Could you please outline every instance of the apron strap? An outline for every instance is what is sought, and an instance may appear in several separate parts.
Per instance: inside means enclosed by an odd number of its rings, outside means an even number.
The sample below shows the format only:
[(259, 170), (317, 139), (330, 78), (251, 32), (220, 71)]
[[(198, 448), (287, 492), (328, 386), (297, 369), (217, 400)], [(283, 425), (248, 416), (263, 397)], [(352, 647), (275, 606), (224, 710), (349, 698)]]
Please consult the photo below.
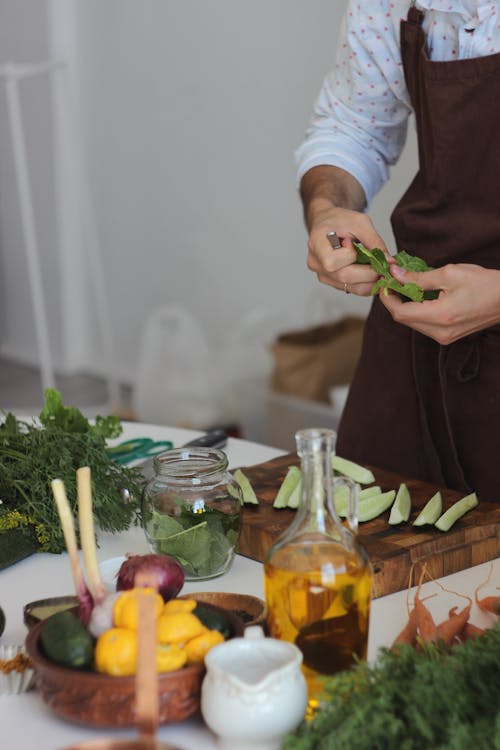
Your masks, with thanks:
[(422, 26), (423, 21), (424, 17), (424, 12), (420, 10), (415, 7), (415, 0), (413, 0), (408, 12), (407, 21), (413, 25)]

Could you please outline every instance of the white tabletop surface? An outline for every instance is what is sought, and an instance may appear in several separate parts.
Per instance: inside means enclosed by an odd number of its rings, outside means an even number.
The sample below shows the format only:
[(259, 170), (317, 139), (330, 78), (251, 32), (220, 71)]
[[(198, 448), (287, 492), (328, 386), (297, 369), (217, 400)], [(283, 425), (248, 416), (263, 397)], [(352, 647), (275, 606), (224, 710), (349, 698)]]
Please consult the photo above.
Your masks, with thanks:
[[(19, 695), (0, 696), (0, 750), (60, 750), (78, 741), (90, 740), (102, 736), (135, 737), (134, 730), (117, 732), (88, 729), (68, 723), (55, 715), (46, 707), (35, 691)], [(73, 587), (67, 555), (36, 554), (0, 572), (0, 603), (6, 614), (6, 628), (0, 644), (22, 644), (26, 634), (22, 610), (24, 604), (32, 600), (72, 593)], [(373, 600), (369, 636), (369, 659), (373, 660), (379, 647), (390, 644), (405, 623), (407, 612), (407, 591)], [(183, 593), (197, 590), (242, 592), (264, 597), (262, 564), (238, 555), (231, 570), (223, 576), (204, 582), (184, 584)], [(215, 740), (199, 717), (174, 725), (161, 726), (158, 737), (182, 750), (216, 750)], [(143, 531), (134, 528), (120, 535), (100, 534), (98, 557), (103, 560), (130, 552), (144, 553), (148, 551)], [(283, 451), (230, 437), (226, 450), (231, 467), (257, 464), (281, 455)], [(147, 436), (157, 439), (171, 439), (177, 447), (200, 434), (200, 432), (132, 423), (126, 423), (122, 438)], [(466, 595), (473, 595), (475, 587), (486, 579), (492, 564), (487, 563), (441, 579), (440, 583), (448, 589)], [(449, 607), (457, 604), (456, 596), (442, 591), (433, 582), (424, 584), (423, 593), (440, 593), (427, 602), (436, 620), (446, 618)], [(474, 605), (471, 621), (478, 625), (487, 626), (492, 621)], [(493, 562), (494, 570), (493, 577), (497, 582), (500, 577), (500, 558)]]

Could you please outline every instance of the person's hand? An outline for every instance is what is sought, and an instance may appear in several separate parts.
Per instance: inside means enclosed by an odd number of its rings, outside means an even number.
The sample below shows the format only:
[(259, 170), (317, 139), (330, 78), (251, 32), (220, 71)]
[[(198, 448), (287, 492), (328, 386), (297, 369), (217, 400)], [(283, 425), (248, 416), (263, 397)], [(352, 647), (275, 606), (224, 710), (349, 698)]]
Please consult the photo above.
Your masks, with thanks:
[[(364, 296), (370, 295), (373, 285), (378, 277), (369, 265), (356, 264), (356, 252), (352, 244), (353, 239), (358, 240), (370, 248), (379, 247), (388, 254), (385, 244), (366, 214), (342, 208), (330, 208), (316, 216), (309, 235), (307, 265), (310, 270), (316, 273), (319, 281), (342, 291)], [(335, 231), (343, 247), (334, 250), (327, 238), (327, 232)]]
[(500, 271), (488, 269), (472, 264), (449, 264), (440, 268), (424, 272), (408, 272), (394, 264), (390, 266), (392, 275), (402, 283), (414, 282), (426, 290), (441, 289), (438, 299), (421, 302), (403, 302), (398, 295), (391, 293), (385, 295), (382, 290), (379, 295), (381, 301), (396, 322), (406, 325), (444, 345), (450, 344), (463, 337), (494, 325), (500, 322)]

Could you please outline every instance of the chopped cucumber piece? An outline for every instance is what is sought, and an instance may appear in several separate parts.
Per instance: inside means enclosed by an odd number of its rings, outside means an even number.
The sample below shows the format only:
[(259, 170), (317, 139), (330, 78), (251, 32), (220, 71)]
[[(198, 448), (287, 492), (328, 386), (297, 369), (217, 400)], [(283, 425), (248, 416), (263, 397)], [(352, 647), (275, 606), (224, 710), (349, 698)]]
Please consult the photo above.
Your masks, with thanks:
[(411, 511), (411, 497), (408, 489), (405, 483), (401, 483), (396, 495), (396, 497), (392, 506), (388, 523), (391, 525), (396, 525), (408, 521)]
[(392, 504), (396, 495), (396, 490), (388, 490), (390, 491), (383, 492), (370, 496), (361, 502), (359, 503), (358, 516), (359, 522), (366, 522), (378, 516), (389, 508)]
[(381, 493), (381, 487), (376, 485), (372, 485), (374, 486), (366, 487), (359, 492), (359, 502), (363, 501), (367, 499), (373, 495), (377, 495)]
[(442, 512), (442, 498), (441, 494), (438, 490), (426, 504), (423, 509), (422, 509), (413, 523), (416, 526), (421, 526), (431, 524), (435, 524)]
[[(337, 487), (333, 496), (337, 515), (341, 518), (346, 518), (349, 511), (349, 491), (348, 487)], [(366, 501), (369, 500), (377, 495), (382, 495), (382, 490), (378, 485), (374, 484), (373, 487), (366, 487), (359, 492), (358, 501), (358, 513), (361, 512)]]
[[(349, 497), (348, 495), (349, 491), (347, 486), (340, 486), (335, 490), (334, 497), (335, 508), (339, 517), (343, 518), (348, 516)], [(358, 505), (372, 497), (381, 494), (381, 487), (374, 484), (373, 486), (360, 489), (358, 499)]]
[(299, 504), (301, 495), (302, 487), (302, 483), (301, 478), (293, 490), (288, 499), (287, 507), (293, 509), (297, 509)]
[(346, 476), (361, 484), (370, 484), (376, 480), (372, 472), (368, 469), (354, 462), (336, 455), (332, 456), (332, 466), (334, 471), (338, 473)]
[(251, 504), (258, 505), (259, 503), (258, 499), (252, 486), (248, 478), (241, 469), (238, 469), (234, 472), (233, 477), (240, 487), (242, 491), (243, 499), (244, 504)]
[(346, 516), (348, 511), (349, 497), (349, 490), (346, 485), (342, 485), (335, 488), (334, 491), (333, 497), (336, 513), (341, 517)]
[(286, 475), (279, 489), (273, 504), (273, 508), (283, 508), (287, 507), (288, 501), (290, 496), (300, 481), (301, 477), (301, 471), (299, 467), (295, 466), (290, 466)]
[(435, 525), (438, 529), (445, 532), (449, 530), (453, 524), (467, 512), (478, 505), (478, 499), (476, 493), (471, 493), (453, 504), (445, 513), (440, 516)]

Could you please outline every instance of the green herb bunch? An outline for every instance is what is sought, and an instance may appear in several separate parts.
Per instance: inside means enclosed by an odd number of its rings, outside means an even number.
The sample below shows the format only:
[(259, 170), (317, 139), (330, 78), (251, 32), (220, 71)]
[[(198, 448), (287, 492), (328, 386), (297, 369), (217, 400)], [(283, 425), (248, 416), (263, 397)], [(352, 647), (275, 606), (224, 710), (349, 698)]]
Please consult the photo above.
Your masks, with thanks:
[(381, 650), (375, 665), (361, 664), (326, 681), (325, 686), (326, 701), (312, 720), (302, 724), (296, 732), (285, 739), (283, 750), (500, 750), (500, 622), (476, 639), (447, 648), (443, 643), (423, 645), (418, 650), (406, 645), (396, 650)]
[[(56, 478), (62, 479), (77, 523), (76, 470), (82, 466), (90, 466), (92, 475), (93, 507), (96, 522), (102, 530), (116, 532), (124, 530), (137, 521), (139, 516), (139, 500), (144, 480), (138, 469), (121, 467), (111, 459), (106, 450), (106, 440), (121, 435), (122, 427), (118, 417), (96, 417), (95, 423), (90, 423), (76, 407), (64, 407), (58, 390), (46, 389), (45, 403), (38, 422), (28, 423), (17, 419), (9, 412), (0, 427), (0, 531), (2, 535), (1, 546), (7, 546), (9, 531), (13, 534), (12, 538), (31, 546), (31, 551), (47, 551), (57, 553), (66, 549), (55, 503), (52, 496), (50, 482)], [(132, 498), (128, 503), (123, 502), (122, 491), (127, 488)]]
[[(368, 249), (361, 242), (353, 242), (357, 255), (357, 263), (370, 265), (379, 276), (372, 289), (372, 295), (376, 294), (382, 288), (385, 294), (390, 289), (411, 300), (420, 302), (424, 300), (435, 299), (439, 296), (439, 290), (424, 290), (418, 285), (412, 282), (402, 284), (390, 274), (390, 264), (381, 248)], [(418, 272), (433, 270), (423, 259), (411, 255), (405, 251), (401, 251), (394, 256), (397, 265), (407, 270)]]

